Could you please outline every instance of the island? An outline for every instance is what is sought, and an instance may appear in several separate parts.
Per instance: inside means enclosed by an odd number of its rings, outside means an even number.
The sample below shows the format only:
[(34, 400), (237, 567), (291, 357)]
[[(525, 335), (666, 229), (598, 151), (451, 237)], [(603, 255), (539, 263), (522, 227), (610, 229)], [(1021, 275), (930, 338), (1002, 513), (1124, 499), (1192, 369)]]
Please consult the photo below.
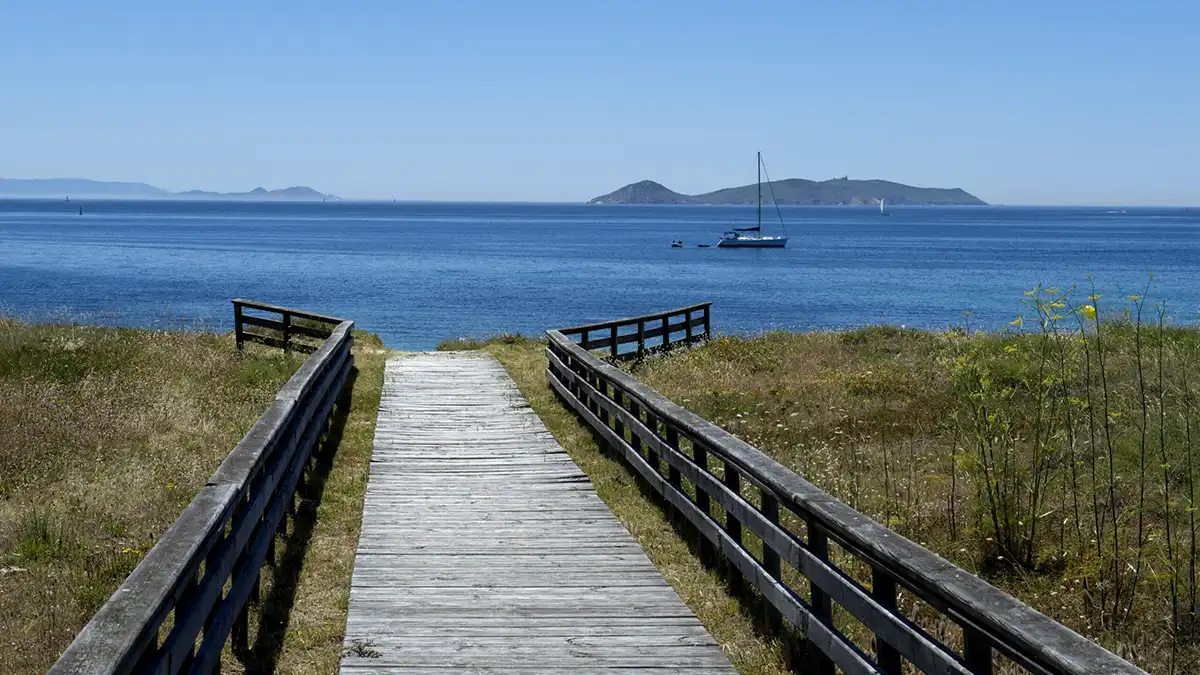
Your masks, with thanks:
[[(854, 180), (844, 177), (823, 181), (800, 179), (787, 179), (762, 184), (763, 201), (775, 200), (780, 205), (863, 205), (878, 204), (885, 199), (887, 204), (904, 205), (988, 205), (984, 201), (960, 188), (938, 188), (916, 187), (883, 180)], [(756, 188), (754, 184), (728, 188), (697, 195), (687, 195), (675, 192), (655, 181), (643, 180), (590, 200), (589, 204), (700, 204), (719, 205), (756, 203)]]
[(306, 186), (296, 186), (274, 190), (258, 187), (248, 192), (233, 192), (227, 193), (198, 190), (173, 192), (144, 183), (100, 181), (76, 178), (26, 179), (12, 179), (0, 178), (0, 198), (53, 198), (60, 199), (68, 197), (91, 199), (147, 199), (281, 201), (340, 201), (340, 197), (322, 193)]

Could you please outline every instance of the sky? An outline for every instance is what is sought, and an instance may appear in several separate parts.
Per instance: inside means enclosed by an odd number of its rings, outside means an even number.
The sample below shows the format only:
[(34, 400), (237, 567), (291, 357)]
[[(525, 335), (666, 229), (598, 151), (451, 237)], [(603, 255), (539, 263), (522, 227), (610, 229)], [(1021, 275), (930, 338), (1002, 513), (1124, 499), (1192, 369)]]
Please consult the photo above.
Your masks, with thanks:
[(231, 191), (304, 185), (352, 199), (580, 202), (638, 180), (651, 179), (687, 194), (754, 182), (754, 151), (762, 151), (772, 178), (881, 178), (914, 185), (963, 188), (992, 203), (1200, 205), (1200, 3), (1183, 0), (950, 2), (580, 1), (274, 2), (0, 2), (0, 176), (11, 178), (75, 177), (146, 182), (171, 190), (200, 189)]

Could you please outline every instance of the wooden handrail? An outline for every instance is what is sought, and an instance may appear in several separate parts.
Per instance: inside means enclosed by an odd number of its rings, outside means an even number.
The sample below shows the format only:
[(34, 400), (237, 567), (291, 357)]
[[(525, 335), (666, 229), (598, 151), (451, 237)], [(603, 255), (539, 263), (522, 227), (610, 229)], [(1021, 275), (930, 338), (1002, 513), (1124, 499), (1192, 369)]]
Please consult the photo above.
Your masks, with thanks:
[[(749, 582), (779, 614), (806, 635), (815, 672), (832, 672), (835, 665), (848, 673), (900, 673), (902, 660), (927, 673), (991, 674), (996, 651), (1030, 672), (1046, 675), (1145, 674), (1138, 668), (977, 577), (859, 513), (732, 434), (676, 404), (617, 367), (603, 361), (560, 331), (548, 330), (547, 375), (549, 385), (681, 515), (717, 550), (734, 577)], [(918, 627), (896, 603), (898, 586), (910, 592), (960, 626), (964, 637), (961, 650), (939, 640)], [(832, 604), (837, 603), (875, 635), (874, 654), (867, 654), (833, 625)], [(828, 557), (829, 540), (872, 569), (871, 584), (860, 583)], [(781, 561), (808, 580), (810, 592), (805, 599), (781, 571)], [(741, 540), (746, 531), (762, 541), (762, 556), (756, 556)], [(788, 522), (804, 523), (801, 533)], [(721, 507), (717, 517), (713, 515), (713, 503)], [(781, 519), (781, 511), (795, 516)], [(684, 487), (685, 478), (695, 497)]]
[[(241, 351), (245, 342), (252, 341), (284, 349), (311, 353), (316, 351), (317, 345), (309, 343), (292, 341), (295, 336), (303, 336), (324, 340), (330, 337), (333, 327), (343, 322), (343, 319), (304, 311), (241, 299), (234, 299), (234, 330), (237, 349)], [(244, 313), (245, 309), (278, 314), (281, 318), (273, 319)], [(252, 332), (247, 330), (248, 325), (274, 331), (277, 335)], [(313, 323), (324, 324), (320, 327), (296, 323), (294, 319), (300, 319)]]
[[(658, 313), (559, 329), (559, 333), (565, 336), (578, 336), (581, 346), (588, 350), (607, 350), (609, 358), (616, 360), (640, 359), (653, 352), (664, 351), (681, 344), (691, 344), (711, 337), (711, 303), (707, 302)], [(622, 352), (621, 345), (636, 343), (636, 349)], [(600, 333), (599, 337), (590, 337), (594, 333)], [(622, 329), (635, 329), (623, 333)], [(670, 321), (679, 318), (683, 321)], [(681, 333), (683, 337), (674, 337)]]
[[(276, 398), (147, 555), (78, 635), (50, 670), (51, 675), (204, 672), (216, 671), (224, 644), (231, 636), (236, 649), (246, 648), (248, 631), (247, 601), (258, 596), (260, 570), (265, 560), (274, 561), (274, 541), (293, 506), (295, 492), (316, 443), (323, 432), (353, 366), (351, 321), (341, 321), (277, 394)], [(159, 641), (168, 619), (170, 628)], [(289, 310), (292, 315), (308, 314)]]

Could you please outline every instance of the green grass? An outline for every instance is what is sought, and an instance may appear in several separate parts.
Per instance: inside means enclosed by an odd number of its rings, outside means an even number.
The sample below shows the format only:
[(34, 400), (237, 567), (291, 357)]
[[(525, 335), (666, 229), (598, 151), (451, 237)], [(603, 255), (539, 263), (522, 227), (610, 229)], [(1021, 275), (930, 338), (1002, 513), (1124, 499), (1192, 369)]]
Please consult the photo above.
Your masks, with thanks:
[[(229, 335), (56, 325), (33, 325), (0, 318), (0, 673), (43, 673), (173, 521), (304, 359), (302, 355), (251, 345), (239, 356)], [(272, 589), (272, 573), (265, 573), (262, 610), (272, 626), (243, 658), (252, 668), (278, 662), (278, 672), (336, 672), (363, 492), (386, 351), (376, 337), (356, 333), (357, 372), (350, 411), (336, 437), (322, 449), (314, 473), (323, 489), (303, 495), (301, 515), (276, 547), (295, 573), (286, 580), (295, 590)], [(226, 671), (243, 668), (237, 657), (224, 661)]]

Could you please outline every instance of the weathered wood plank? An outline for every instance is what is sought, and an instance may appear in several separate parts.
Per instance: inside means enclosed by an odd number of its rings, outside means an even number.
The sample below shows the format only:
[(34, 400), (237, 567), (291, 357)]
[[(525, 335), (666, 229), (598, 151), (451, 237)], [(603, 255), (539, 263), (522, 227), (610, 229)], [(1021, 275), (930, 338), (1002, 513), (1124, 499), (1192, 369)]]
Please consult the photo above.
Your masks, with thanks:
[[(609, 672), (613, 669), (724, 674), (735, 672), (718, 646), (596, 494), (588, 480), (546, 430), (496, 361), (482, 355), (432, 354), (389, 360), (379, 416), (350, 599), (342, 673)], [(373, 655), (354, 657), (356, 645)]]

